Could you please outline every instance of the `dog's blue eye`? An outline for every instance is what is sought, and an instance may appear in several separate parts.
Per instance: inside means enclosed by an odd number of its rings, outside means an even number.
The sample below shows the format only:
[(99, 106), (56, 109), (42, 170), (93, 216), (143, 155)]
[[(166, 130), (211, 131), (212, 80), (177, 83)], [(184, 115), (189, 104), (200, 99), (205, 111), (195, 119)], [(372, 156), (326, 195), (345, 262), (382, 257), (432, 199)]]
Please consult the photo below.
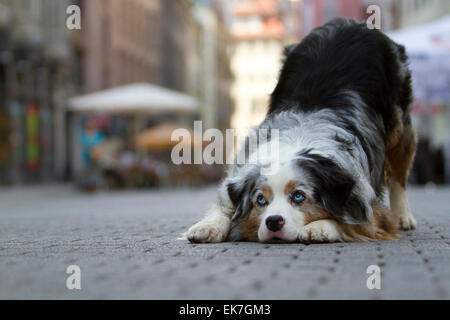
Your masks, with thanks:
[(257, 197), (257, 203), (260, 205), (265, 205), (266, 203), (266, 198), (265, 200), (264, 196), (260, 195)]
[(302, 192), (298, 191), (295, 191), (292, 195), (292, 200), (296, 203), (301, 203), (304, 199), (305, 198)]

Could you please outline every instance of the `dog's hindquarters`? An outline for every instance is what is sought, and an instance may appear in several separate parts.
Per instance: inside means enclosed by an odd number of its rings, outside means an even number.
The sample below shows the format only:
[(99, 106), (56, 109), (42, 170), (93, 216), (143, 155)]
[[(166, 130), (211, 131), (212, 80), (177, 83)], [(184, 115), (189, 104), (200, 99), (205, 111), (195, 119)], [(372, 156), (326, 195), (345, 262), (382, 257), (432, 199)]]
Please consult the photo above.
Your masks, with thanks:
[(402, 122), (391, 134), (388, 139), (386, 158), (386, 174), (391, 210), (394, 215), (399, 219), (400, 228), (406, 230), (415, 229), (416, 223), (414, 218), (411, 213), (406, 193), (406, 185), (410, 169), (414, 158), (417, 141), (415, 130), (412, 126), (409, 114), (403, 116), (407, 119), (406, 123)]
[(386, 180), (388, 186), (391, 210), (394, 216), (399, 220), (400, 228), (406, 230), (415, 229), (416, 225), (416, 221), (412, 215), (406, 195), (406, 186), (409, 172), (413, 162), (417, 143), (417, 138), (415, 130), (412, 125), (410, 113), (413, 99), (411, 85), (411, 75), (407, 65), (407, 58), (403, 47), (397, 45), (399, 58), (404, 75), (401, 92), (399, 92), (398, 103), (395, 107), (394, 118), (394, 125), (391, 130), (387, 134), (386, 161)]

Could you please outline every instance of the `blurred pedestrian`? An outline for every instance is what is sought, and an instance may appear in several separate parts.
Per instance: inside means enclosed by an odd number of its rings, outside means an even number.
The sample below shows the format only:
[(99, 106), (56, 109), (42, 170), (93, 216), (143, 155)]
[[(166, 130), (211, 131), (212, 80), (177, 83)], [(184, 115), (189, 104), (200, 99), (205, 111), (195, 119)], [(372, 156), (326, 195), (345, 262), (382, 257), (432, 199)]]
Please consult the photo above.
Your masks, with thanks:
[(84, 167), (84, 173), (80, 183), (82, 189), (88, 191), (95, 191), (99, 186), (101, 182), (101, 176), (97, 166), (97, 160), (101, 157), (102, 151), (102, 145), (105, 139), (104, 133), (99, 130), (94, 119), (88, 119), (83, 129), (80, 134), (79, 139), (82, 149), (81, 155)]
[(86, 123), (84, 130), (80, 134), (79, 138), (82, 148), (82, 154), (81, 154), (84, 166), (89, 167), (94, 165), (96, 160), (100, 157), (101, 151), (100, 145), (104, 142), (105, 138), (104, 133), (99, 130), (98, 129), (94, 120), (90, 118)]

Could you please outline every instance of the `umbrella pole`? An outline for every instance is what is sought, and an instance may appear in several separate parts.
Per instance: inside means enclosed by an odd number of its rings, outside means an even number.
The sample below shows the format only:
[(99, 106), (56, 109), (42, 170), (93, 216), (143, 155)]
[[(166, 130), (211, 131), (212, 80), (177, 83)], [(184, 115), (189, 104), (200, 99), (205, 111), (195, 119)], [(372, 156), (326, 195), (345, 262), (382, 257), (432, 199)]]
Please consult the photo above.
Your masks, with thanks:
[(139, 122), (138, 115), (131, 116), (132, 118), (132, 138), (133, 148), (136, 153), (138, 152), (137, 144), (136, 143), (136, 138), (138, 137), (139, 133)]
[(139, 148), (138, 149), (137, 142), (137, 138), (142, 130), (141, 125), (141, 120), (139, 117), (139, 115), (135, 115), (131, 118), (133, 118), (133, 144), (134, 148), (133, 149), (138, 157), (138, 159), (141, 159), (145, 152)]

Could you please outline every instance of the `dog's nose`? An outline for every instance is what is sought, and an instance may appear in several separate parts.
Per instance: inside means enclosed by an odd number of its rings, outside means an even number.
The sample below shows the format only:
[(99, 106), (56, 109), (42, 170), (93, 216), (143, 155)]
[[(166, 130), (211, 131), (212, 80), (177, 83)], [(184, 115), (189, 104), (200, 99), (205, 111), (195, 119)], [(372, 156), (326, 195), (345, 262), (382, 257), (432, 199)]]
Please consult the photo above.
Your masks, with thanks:
[(285, 223), (285, 221), (283, 217), (279, 215), (274, 215), (266, 218), (266, 225), (269, 230), (275, 232), (281, 230)]

